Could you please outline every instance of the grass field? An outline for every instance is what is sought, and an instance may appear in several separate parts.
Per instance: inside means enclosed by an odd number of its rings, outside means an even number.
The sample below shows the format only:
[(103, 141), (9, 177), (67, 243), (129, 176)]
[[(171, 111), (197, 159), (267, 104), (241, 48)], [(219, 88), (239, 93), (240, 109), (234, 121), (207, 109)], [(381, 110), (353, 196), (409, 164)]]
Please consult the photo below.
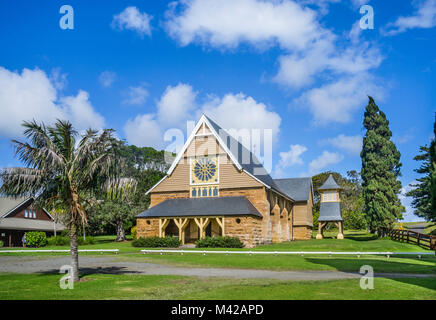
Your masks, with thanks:
[(44, 274), (30, 275), (0, 274), (0, 300), (15, 299), (156, 299), (205, 299), (210, 300), (227, 299), (231, 300), (236, 299), (291, 299), (369, 299), (373, 300), (382, 299), (398, 300), (403, 299), (436, 299), (436, 278), (374, 279), (374, 290), (362, 290), (359, 285), (359, 279), (326, 281), (314, 281), (286, 282), (274, 280), (245, 280), (210, 278), (198, 278), (174, 276), (118, 275), (107, 275), (97, 274), (84, 276), (81, 283), (75, 284), (74, 290), (62, 290), (59, 286), (60, 275), (48, 275)]

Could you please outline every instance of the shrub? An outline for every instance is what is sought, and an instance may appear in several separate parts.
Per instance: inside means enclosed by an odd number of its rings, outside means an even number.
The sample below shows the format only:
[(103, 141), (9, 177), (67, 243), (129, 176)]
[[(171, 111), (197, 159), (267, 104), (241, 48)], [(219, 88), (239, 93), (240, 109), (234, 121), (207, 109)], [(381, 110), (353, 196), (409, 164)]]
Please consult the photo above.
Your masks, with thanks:
[(0, 247), (3, 247), (4, 245), (3, 241), (0, 240)]
[(131, 235), (133, 239), (133, 240), (137, 239), (137, 226), (133, 226), (135, 227), (132, 227), (130, 231), (131, 231)]
[(31, 232), (26, 232), (25, 235), (25, 243), (27, 247), (43, 247), (47, 245), (47, 240), (45, 232), (38, 232), (35, 231)]
[(86, 236), (85, 240), (83, 237), (78, 237), (78, 244), (81, 245), (88, 245), (95, 244), (95, 238), (91, 236)]
[(245, 246), (244, 245), (239, 238), (235, 237), (226, 237), (228, 236), (223, 237), (219, 236), (221, 237), (207, 237), (200, 239), (196, 241), (196, 247), (199, 248), (242, 248)]
[(52, 236), (47, 239), (48, 245), (53, 246), (64, 246), (69, 245), (70, 241), (70, 240), (68, 237), (64, 236)]
[(178, 237), (170, 237), (170, 236), (162, 238), (156, 236), (154, 237), (145, 237), (147, 238), (141, 237), (132, 241), (132, 246), (137, 247), (160, 247), (175, 248), (180, 246), (181, 242)]
[[(62, 236), (56, 236), (50, 237), (47, 239), (48, 243), (48, 245), (55, 246), (66, 246), (70, 244), (70, 238), (65, 236), (60, 235)], [(91, 236), (87, 236), (85, 240), (84, 241), (83, 237), (78, 237), (78, 244), (80, 245), (84, 245), (95, 244), (95, 238)]]

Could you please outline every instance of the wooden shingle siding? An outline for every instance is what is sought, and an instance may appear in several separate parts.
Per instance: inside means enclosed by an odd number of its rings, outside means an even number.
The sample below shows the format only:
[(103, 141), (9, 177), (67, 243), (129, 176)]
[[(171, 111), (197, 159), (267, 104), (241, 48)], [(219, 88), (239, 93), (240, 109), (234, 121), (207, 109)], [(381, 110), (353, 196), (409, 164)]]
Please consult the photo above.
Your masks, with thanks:
[(263, 187), (263, 185), (255, 179), (244, 172), (240, 172), (232, 162), (228, 156), (220, 156), (220, 189), (233, 188), (242, 188), (259, 187)]
[(225, 152), (219, 145), (214, 136), (210, 135), (211, 136), (195, 137), (191, 143), (188, 147), (183, 157), (190, 157), (210, 155), (225, 154)]

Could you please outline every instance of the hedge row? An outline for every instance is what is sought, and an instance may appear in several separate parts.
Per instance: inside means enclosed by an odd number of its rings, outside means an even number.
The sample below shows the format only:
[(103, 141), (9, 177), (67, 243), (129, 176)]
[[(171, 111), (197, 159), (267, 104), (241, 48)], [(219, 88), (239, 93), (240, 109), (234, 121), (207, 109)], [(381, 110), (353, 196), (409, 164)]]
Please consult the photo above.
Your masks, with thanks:
[(137, 247), (146, 247), (150, 248), (155, 247), (159, 247), (176, 248), (180, 246), (181, 242), (178, 238), (179, 237), (167, 237), (161, 238), (156, 236), (154, 237), (145, 237), (147, 238), (141, 237), (132, 241), (132, 246)]
[[(53, 236), (47, 239), (48, 243), (48, 245), (53, 246), (65, 246), (70, 245), (70, 238), (65, 236)], [(86, 245), (95, 244), (95, 238), (91, 236), (87, 236), (84, 240), (83, 237), (78, 237), (78, 244), (81, 245)]]
[(31, 231), (33, 232), (26, 232), (25, 235), (25, 243), (26, 247), (43, 247), (47, 245), (47, 238), (45, 232)]
[(235, 237), (226, 237), (228, 236), (223, 237), (219, 236), (221, 237), (207, 237), (200, 239), (196, 241), (196, 247), (201, 248), (242, 248), (245, 246), (244, 245), (239, 238)]

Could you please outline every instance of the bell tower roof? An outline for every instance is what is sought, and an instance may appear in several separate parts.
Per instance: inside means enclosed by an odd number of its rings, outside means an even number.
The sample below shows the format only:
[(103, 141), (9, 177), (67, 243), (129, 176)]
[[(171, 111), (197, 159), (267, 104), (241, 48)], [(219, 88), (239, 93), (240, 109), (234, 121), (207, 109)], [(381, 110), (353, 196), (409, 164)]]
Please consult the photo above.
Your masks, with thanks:
[(338, 190), (342, 189), (336, 182), (331, 173), (329, 176), (322, 186), (317, 189), (321, 191), (324, 190)]

